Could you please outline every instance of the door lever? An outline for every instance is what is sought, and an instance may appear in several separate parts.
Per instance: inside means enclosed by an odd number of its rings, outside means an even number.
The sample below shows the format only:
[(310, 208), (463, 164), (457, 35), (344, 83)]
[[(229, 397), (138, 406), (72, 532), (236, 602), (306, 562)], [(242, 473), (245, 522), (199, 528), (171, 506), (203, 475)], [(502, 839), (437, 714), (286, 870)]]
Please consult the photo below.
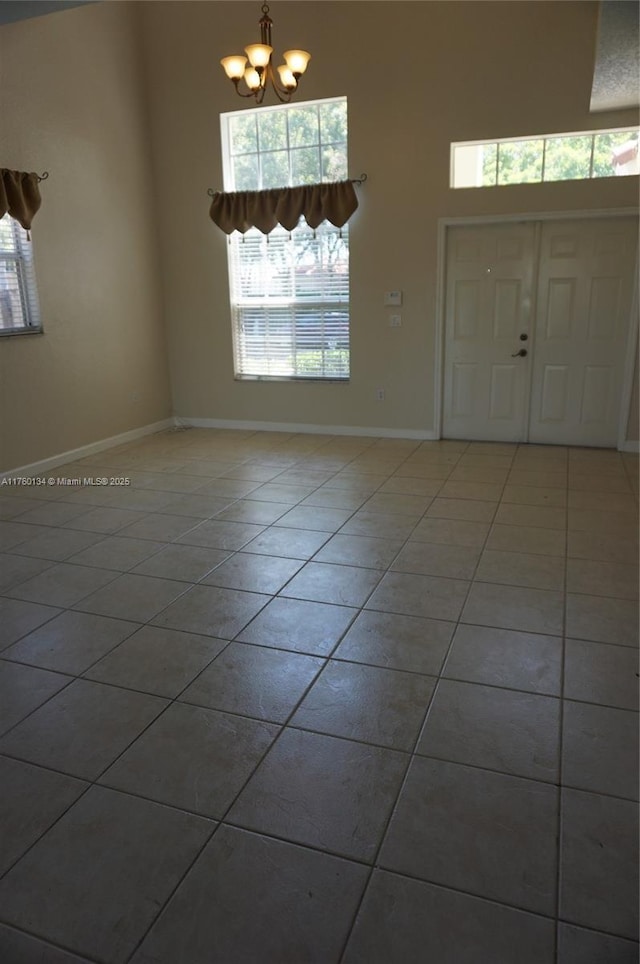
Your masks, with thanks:
[(527, 356), (528, 352), (525, 348), (523, 348), (518, 351), (517, 352), (512, 354), (511, 357), (523, 357)]

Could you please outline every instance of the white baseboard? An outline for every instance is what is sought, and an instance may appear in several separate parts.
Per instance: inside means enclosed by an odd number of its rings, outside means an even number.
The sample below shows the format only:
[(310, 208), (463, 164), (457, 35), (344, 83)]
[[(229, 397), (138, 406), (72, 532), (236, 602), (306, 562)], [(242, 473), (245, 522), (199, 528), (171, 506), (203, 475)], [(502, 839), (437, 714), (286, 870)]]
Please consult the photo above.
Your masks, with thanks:
[(181, 417), (176, 417), (175, 422), (177, 426), (200, 428), (213, 428), (258, 431), (299, 433), (310, 434), (327, 434), (332, 435), (389, 438), (403, 438), (419, 440), (435, 440), (437, 435), (432, 431), (427, 431), (407, 429), (395, 429), (380, 427), (321, 425), (302, 423), (288, 423), (232, 420), (199, 418)]
[(628, 453), (633, 453), (637, 454), (640, 453), (640, 441), (625, 440), (620, 447), (620, 451)]
[(31, 477), (65, 464), (88, 456), (167, 429), (175, 427), (177, 421), (173, 417), (138, 428), (70, 450), (37, 462), (6, 471), (0, 473), (0, 478), (11, 477)]

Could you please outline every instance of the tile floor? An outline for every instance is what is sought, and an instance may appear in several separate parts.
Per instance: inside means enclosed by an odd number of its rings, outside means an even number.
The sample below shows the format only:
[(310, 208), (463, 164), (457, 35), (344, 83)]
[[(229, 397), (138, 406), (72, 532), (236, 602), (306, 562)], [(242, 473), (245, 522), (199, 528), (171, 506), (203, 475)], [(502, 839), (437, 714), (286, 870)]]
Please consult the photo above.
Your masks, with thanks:
[(637, 696), (638, 576), (637, 459), (610, 451), (446, 441), (432, 442), (194, 429), (164, 433), (55, 469), (48, 478), (128, 478), (130, 485), (6, 485), (0, 488), (1, 729), (0, 959), (6, 964), (543, 964), (630, 964), (637, 961)]

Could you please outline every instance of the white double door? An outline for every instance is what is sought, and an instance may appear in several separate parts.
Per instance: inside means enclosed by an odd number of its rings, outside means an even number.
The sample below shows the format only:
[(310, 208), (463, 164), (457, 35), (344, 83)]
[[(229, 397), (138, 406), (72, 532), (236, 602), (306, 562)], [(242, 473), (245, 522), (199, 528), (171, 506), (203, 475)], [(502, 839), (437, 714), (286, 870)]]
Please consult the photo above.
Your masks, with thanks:
[(443, 437), (455, 438), (616, 447), (635, 271), (638, 230), (637, 217), (619, 217), (449, 227), (447, 237), (443, 422)]

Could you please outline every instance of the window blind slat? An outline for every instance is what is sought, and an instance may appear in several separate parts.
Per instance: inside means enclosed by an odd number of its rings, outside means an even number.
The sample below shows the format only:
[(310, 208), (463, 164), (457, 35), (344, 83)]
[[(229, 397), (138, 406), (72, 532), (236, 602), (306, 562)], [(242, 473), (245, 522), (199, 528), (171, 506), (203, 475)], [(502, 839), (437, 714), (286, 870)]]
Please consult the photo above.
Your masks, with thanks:
[(290, 233), (279, 228), (267, 237), (256, 231), (248, 232), (244, 237), (232, 236), (230, 243), (232, 314), (236, 373), (241, 376), (254, 377), (347, 378), (349, 373), (349, 326), (348, 231), (323, 224), (314, 234), (304, 224)]

